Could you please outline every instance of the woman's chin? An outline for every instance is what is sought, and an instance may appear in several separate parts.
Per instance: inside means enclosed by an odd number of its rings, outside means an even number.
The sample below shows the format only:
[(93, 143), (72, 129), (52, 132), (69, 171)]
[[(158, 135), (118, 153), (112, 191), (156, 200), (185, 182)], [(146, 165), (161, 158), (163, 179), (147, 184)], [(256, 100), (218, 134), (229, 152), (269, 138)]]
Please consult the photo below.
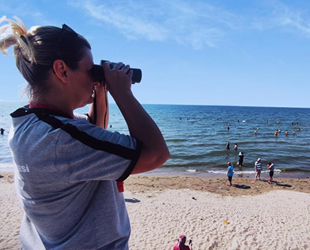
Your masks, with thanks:
[(89, 97), (89, 99), (84, 101), (80, 103), (78, 108), (80, 108), (84, 107), (89, 104), (92, 104), (94, 102), (94, 98), (92, 97), (93, 96)]

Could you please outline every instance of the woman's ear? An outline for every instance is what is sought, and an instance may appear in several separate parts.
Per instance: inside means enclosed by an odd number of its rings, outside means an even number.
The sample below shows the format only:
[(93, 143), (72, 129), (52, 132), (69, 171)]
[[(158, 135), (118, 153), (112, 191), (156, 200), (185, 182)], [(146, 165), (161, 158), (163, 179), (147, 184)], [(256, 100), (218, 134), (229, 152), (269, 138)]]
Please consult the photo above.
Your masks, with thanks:
[(56, 76), (63, 82), (67, 82), (67, 66), (63, 60), (58, 59), (53, 62), (53, 71)]

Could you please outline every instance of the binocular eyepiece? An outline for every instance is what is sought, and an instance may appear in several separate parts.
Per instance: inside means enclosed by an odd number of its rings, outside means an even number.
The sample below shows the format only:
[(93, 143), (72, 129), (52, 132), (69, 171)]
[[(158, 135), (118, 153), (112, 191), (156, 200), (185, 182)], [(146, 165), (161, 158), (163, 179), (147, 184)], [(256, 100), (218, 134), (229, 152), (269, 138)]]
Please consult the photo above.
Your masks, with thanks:
[[(100, 82), (103, 86), (105, 83), (105, 79), (103, 65), (106, 61), (105, 60), (101, 60), (101, 64), (100, 65), (94, 64), (94, 65), (91, 71), (92, 77), (94, 82)], [(133, 68), (128, 69), (133, 71), (132, 82), (132, 84), (141, 82), (142, 77), (142, 73), (141, 69)], [(111, 69), (112, 68), (113, 68), (116, 63), (112, 62), (110, 64)]]

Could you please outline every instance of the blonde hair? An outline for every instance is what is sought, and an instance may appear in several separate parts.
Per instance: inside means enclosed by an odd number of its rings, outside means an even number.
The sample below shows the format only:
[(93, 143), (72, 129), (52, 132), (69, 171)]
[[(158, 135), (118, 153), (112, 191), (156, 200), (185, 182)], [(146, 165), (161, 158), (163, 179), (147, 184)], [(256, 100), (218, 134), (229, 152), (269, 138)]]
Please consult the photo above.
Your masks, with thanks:
[(78, 69), (79, 62), (83, 57), (85, 52), (85, 48), (91, 48), (87, 40), (75, 32), (71, 29), (63, 29), (52, 26), (47, 26), (33, 27), (28, 32), (25, 25), (18, 17), (14, 16), (14, 20), (8, 19), (4, 15), (0, 20), (0, 24), (4, 21), (9, 23), (0, 27), (0, 49), (4, 54), (8, 54), (7, 49), (14, 44), (14, 54), (17, 68), (29, 84), (29, 95), (32, 96), (35, 94), (43, 94), (49, 90), (50, 86), (48, 82), (49, 77), (52, 71), (53, 62), (57, 59), (61, 59), (73, 70)]
[(35, 56), (34, 58), (33, 48), (28, 40), (27, 35), (27, 30), (26, 26), (17, 16), (13, 16), (13, 17), (16, 21), (10, 20), (12, 19), (7, 19), (6, 16), (2, 16), (4, 17), (0, 18), (0, 23), (4, 22), (2, 21), (7, 21), (9, 24), (4, 25), (0, 27), (0, 50), (1, 50), (3, 54), (8, 54), (7, 50), (10, 46), (15, 45), (14, 52), (14, 53), (16, 57), (17, 49), (20, 48), (24, 55), (27, 57), (28, 61), (33, 62), (35, 62)]

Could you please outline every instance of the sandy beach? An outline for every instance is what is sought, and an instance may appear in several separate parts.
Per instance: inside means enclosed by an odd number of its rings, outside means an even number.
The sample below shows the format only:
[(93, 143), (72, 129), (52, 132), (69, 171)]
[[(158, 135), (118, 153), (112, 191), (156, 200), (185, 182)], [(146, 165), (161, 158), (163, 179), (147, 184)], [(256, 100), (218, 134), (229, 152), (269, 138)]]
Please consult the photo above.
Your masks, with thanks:
[[(184, 234), (193, 241), (193, 249), (310, 249), (310, 179), (277, 179), (275, 184), (271, 185), (265, 180), (254, 182), (252, 178), (233, 178), (235, 187), (227, 187), (226, 177), (188, 177), (184, 176), (178, 177), (171, 176), (167, 177), (131, 176), (125, 183), (125, 197), (129, 215), (131, 220), (132, 230), (130, 242), (130, 249), (134, 250), (145, 249), (171, 249), (176, 242), (179, 235)], [(1, 230), (0, 237), (0, 249), (19, 249), (18, 235), (21, 217), (23, 213), (16, 196), (13, 183), (12, 173), (0, 173), (0, 226)]]

